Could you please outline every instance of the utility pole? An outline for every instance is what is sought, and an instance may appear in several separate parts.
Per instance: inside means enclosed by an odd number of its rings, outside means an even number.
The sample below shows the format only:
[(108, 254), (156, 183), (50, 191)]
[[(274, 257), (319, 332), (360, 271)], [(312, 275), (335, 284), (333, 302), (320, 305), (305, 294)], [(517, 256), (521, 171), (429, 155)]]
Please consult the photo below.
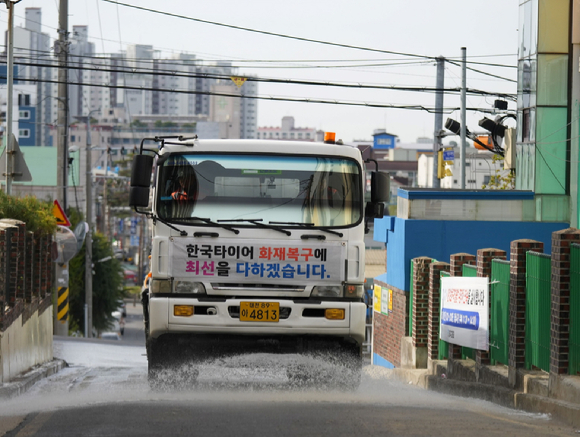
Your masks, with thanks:
[(68, 73), (67, 69), (68, 57), (68, 0), (60, 0), (59, 7), (59, 38), (56, 44), (57, 53), (59, 62), (58, 79), (58, 110), (57, 133), (57, 193), (56, 197), (66, 213), (67, 209), (67, 193), (68, 177), (67, 173), (68, 157), (67, 142), (68, 144), (68, 88), (67, 84), (68, 80)]
[(461, 117), (460, 140), (460, 188), (465, 190), (465, 184), (466, 180), (465, 173), (466, 135), (467, 130), (466, 125), (466, 47), (461, 47), (462, 55), (462, 75), (461, 98)]
[(86, 173), (85, 186), (86, 208), (86, 220), (88, 224), (88, 229), (85, 242), (86, 249), (85, 254), (85, 300), (86, 310), (85, 325), (86, 329), (85, 338), (92, 338), (92, 333), (93, 319), (92, 314), (93, 286), (92, 235), (93, 226), (92, 219), (92, 201), (93, 203), (92, 188), (91, 135), (90, 119), (92, 110), (86, 118), (87, 133), (86, 148)]
[(6, 117), (7, 121), (6, 132), (6, 180), (6, 194), (11, 195), (12, 189), (12, 184), (14, 168), (14, 145), (12, 140), (13, 120), (13, 34), (14, 4), (21, 0), (16, 1), (4, 0), (8, 11), (8, 33), (7, 64), (7, 104)]
[(107, 146), (106, 154), (105, 167), (105, 174), (103, 188), (103, 207), (102, 205), (103, 211), (103, 232), (108, 241), (110, 240), (109, 235), (109, 226), (107, 208), (108, 210), (107, 199), (107, 191), (108, 173), (109, 163), (110, 147)]
[(440, 188), (440, 182), (437, 176), (438, 160), (438, 152), (442, 146), (442, 141), (441, 132), (443, 128), (443, 112), (444, 90), (444, 67), (445, 59), (442, 57), (437, 57), (437, 64), (436, 89), (435, 114), (433, 153), (432, 188)]

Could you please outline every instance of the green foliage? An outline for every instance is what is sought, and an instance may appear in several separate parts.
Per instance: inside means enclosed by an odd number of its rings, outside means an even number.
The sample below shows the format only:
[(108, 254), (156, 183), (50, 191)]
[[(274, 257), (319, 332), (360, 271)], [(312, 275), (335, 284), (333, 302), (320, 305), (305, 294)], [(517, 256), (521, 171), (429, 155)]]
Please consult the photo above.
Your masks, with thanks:
[(190, 129), (195, 130), (197, 123), (195, 122), (191, 122), (193, 123), (185, 123), (180, 126), (185, 129)]
[(147, 127), (147, 124), (139, 120), (133, 120), (130, 124), (130, 126), (138, 128), (143, 128)]
[[(111, 313), (117, 309), (118, 301), (126, 295), (123, 289), (123, 271), (120, 261), (114, 257), (112, 246), (103, 234), (97, 233), (93, 235), (93, 246), (92, 244), (94, 270), (93, 279), (93, 325), (97, 331), (102, 332), (111, 328), (113, 320)], [(69, 294), (70, 316), (69, 326), (84, 326), (85, 284), (85, 244), (79, 252), (69, 263)], [(74, 226), (82, 220), (82, 215), (75, 209), (71, 209), (69, 219)], [(113, 257), (106, 261), (96, 262), (109, 256)]]
[(4, 191), (0, 191), (0, 218), (15, 219), (26, 223), (26, 227), (28, 231), (37, 232), (44, 234), (52, 234), (56, 229), (56, 220), (52, 212), (53, 206), (52, 202), (39, 200), (34, 196), (16, 197), (7, 195)]
[(157, 128), (175, 128), (178, 126), (177, 123), (168, 121), (165, 122), (160, 120), (156, 120), (158, 121), (155, 121), (154, 126)]
[(482, 189), (501, 190), (511, 190), (515, 188), (515, 172), (513, 169), (508, 172), (502, 170), (504, 158), (500, 155), (494, 154), (492, 158), (492, 163), (501, 163), (500, 168), (495, 170), (495, 174), (490, 176), (490, 180), (487, 184), (483, 184)]

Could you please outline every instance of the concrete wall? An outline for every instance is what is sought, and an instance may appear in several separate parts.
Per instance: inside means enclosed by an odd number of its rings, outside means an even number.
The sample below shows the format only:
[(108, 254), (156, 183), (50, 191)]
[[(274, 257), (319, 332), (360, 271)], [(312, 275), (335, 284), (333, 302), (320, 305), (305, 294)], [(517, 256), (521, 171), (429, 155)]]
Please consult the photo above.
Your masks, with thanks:
[(23, 313), (3, 332), (0, 332), (0, 383), (9, 382), (12, 378), (36, 365), (44, 363), (53, 359), (53, 307), (49, 306), (46, 310), (39, 314), (39, 310), (34, 312), (27, 321), (23, 323)]

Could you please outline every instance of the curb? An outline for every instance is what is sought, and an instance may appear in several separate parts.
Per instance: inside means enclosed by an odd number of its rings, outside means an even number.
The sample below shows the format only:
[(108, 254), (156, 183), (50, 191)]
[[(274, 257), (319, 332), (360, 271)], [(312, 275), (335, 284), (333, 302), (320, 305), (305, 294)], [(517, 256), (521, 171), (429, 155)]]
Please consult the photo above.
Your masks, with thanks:
[(447, 378), (430, 374), (427, 369), (394, 369), (393, 374), (397, 380), (416, 385), (424, 389), (450, 395), (485, 400), (509, 408), (534, 413), (547, 414), (576, 428), (580, 428), (580, 404), (560, 400), (536, 394), (526, 393), (497, 384), (489, 384), (478, 382)]
[(55, 359), (51, 361), (35, 367), (28, 371), (16, 377), (8, 383), (0, 384), (0, 399), (8, 399), (22, 394), (29, 390), (33, 385), (42, 379), (54, 374), (68, 365), (65, 360)]

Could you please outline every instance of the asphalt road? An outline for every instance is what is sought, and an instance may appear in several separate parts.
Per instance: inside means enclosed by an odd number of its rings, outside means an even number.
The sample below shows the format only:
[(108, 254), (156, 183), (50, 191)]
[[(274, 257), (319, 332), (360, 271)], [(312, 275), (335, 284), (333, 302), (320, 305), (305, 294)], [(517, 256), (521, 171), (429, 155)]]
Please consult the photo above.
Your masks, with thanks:
[(361, 386), (353, 393), (314, 387), (304, 388), (293, 386), (286, 377), (285, 367), (292, 358), (263, 354), (243, 356), (209, 362), (200, 367), (199, 382), (195, 387), (174, 384), (157, 391), (150, 390), (146, 377), (147, 366), (139, 304), (127, 303), (128, 317), (124, 338), (120, 341), (89, 340), (62, 338), (55, 339), (55, 356), (67, 360), (68, 367), (36, 384), (30, 391), (16, 398), (0, 401), (0, 435), (13, 436), (234, 436), (374, 436), (575, 436), (577, 431), (544, 415), (537, 415), (508, 409), (483, 401), (461, 398), (424, 390), (395, 380), (390, 370), (368, 364), (364, 366)]

